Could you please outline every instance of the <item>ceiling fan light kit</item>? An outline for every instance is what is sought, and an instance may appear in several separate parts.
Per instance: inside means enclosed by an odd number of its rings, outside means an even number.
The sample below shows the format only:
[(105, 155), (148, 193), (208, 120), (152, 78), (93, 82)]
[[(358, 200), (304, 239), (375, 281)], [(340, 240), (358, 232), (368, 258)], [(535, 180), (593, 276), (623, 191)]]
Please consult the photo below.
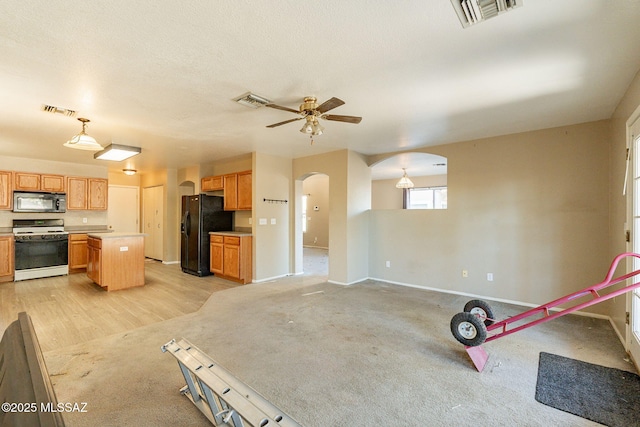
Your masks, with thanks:
[(323, 135), (324, 127), (320, 125), (318, 119), (343, 122), (347, 123), (358, 124), (362, 119), (361, 117), (351, 116), (325, 114), (326, 112), (344, 104), (344, 101), (334, 97), (319, 105), (316, 98), (310, 96), (304, 98), (303, 102), (297, 110), (271, 103), (264, 105), (268, 107), (294, 113), (300, 115), (300, 117), (283, 121), (267, 126), (268, 128), (272, 128), (296, 121), (305, 119), (305, 123), (300, 130), (301, 133), (308, 134), (312, 136)]

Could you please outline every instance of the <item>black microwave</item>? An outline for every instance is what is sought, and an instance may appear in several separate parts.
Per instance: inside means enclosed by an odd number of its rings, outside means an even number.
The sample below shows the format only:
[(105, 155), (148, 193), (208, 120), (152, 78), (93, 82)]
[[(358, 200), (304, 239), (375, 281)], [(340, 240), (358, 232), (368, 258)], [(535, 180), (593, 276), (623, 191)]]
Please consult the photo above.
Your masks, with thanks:
[(66, 193), (34, 192), (26, 192), (14, 191), (13, 196), (13, 212), (27, 212), (58, 213), (64, 213), (66, 210)]

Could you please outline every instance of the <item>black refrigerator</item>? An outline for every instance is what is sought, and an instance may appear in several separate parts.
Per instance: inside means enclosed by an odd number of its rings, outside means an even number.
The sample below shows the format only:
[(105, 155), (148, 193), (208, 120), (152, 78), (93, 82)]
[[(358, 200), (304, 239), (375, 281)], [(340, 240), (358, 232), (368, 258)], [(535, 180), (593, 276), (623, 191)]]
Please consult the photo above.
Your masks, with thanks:
[(233, 217), (232, 212), (223, 210), (223, 198), (218, 196), (211, 196), (203, 194), (182, 197), (181, 244), (181, 267), (183, 272), (199, 276), (205, 276), (210, 275), (210, 248), (209, 231), (233, 231)]

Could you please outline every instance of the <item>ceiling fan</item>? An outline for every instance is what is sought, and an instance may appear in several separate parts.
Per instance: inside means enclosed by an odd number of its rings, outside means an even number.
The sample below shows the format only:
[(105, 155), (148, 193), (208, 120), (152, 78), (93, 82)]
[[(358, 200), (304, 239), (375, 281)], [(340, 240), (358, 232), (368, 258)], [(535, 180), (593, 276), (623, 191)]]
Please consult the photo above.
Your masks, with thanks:
[(296, 118), (269, 125), (266, 127), (272, 128), (299, 120), (307, 120), (299, 132), (312, 135), (322, 135), (324, 128), (318, 123), (318, 118), (327, 120), (358, 124), (362, 119), (362, 117), (340, 115), (324, 114), (329, 111), (346, 103), (335, 96), (319, 105), (316, 97), (305, 97), (298, 110), (270, 103), (264, 106), (290, 112), (297, 114), (301, 116)]

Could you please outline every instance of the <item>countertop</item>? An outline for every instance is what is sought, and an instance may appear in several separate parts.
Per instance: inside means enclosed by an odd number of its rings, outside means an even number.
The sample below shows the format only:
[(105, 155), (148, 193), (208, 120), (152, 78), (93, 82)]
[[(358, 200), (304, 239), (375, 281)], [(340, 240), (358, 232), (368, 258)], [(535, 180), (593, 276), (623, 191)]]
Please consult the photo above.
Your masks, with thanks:
[(251, 236), (253, 235), (249, 232), (237, 231), (218, 231), (214, 232), (209, 232), (210, 235), (223, 235), (240, 237), (247, 236)]
[(142, 237), (146, 235), (145, 233), (129, 232), (105, 232), (99, 233), (91, 232), (86, 234), (90, 237), (101, 239), (117, 238), (136, 237)]

